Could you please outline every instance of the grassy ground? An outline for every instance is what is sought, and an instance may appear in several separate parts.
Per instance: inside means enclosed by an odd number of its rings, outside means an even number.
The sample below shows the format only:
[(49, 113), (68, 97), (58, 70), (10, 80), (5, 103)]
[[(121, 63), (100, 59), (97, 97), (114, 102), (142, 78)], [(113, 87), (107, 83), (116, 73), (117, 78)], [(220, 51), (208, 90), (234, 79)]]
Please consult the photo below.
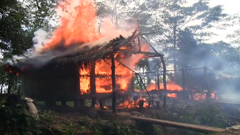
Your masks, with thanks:
[[(57, 112), (47, 110), (44, 106), (44, 102), (39, 102), (36, 104), (39, 110), (39, 120), (35, 119), (28, 114), (28, 110), (25, 104), (19, 100), (12, 99), (7, 102), (0, 102), (0, 121), (1, 125), (0, 130), (0, 135), (144, 135), (184, 135), (204, 135), (206, 134), (186, 130), (167, 127), (163, 128), (157, 125), (152, 125), (148, 123), (137, 123), (129, 118), (129, 116), (140, 116), (144, 117), (157, 118), (174, 121), (218, 127), (224, 128), (234, 124), (233, 120), (229, 120), (222, 112), (221, 107), (208, 103), (200, 103), (189, 106), (184, 104), (175, 103), (171, 105), (169, 103), (167, 110), (161, 109), (156, 112), (154, 109), (144, 110), (140, 113), (137, 109), (123, 109), (116, 115), (112, 114), (111, 111), (103, 111), (93, 108), (88, 107), (74, 108), (73, 106), (73, 102), (67, 102), (67, 106), (60, 106), (61, 102), (57, 102), (57, 106), (51, 110), (57, 110)], [(236, 129), (235, 131), (230, 130), (216, 135), (227, 135), (240, 134)]]

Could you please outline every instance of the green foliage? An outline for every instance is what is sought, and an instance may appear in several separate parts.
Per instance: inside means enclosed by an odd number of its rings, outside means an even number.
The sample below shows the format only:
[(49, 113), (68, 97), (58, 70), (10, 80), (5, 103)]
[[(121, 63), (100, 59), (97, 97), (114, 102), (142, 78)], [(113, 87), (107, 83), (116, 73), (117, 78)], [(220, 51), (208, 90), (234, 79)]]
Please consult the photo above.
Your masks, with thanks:
[(49, 110), (44, 110), (41, 114), (39, 118), (44, 121), (50, 124), (52, 124), (53, 123), (55, 118), (54, 117), (54, 112)]
[(108, 122), (103, 122), (99, 120), (93, 125), (92, 124), (92, 128), (94, 131), (93, 135), (108, 135), (106, 134), (111, 135), (140, 135), (143, 133), (137, 130), (132, 127), (126, 126), (122, 124), (117, 121), (112, 122), (106, 121)]
[(144, 135), (155, 135), (156, 133), (155, 129), (153, 125), (153, 124), (142, 122), (136, 122), (136, 125), (137, 129), (138, 129), (144, 133)]
[[(194, 106), (189, 106), (184, 109), (185, 108), (181, 108), (181, 109), (176, 106), (172, 106), (172, 109), (175, 111), (172, 111), (171, 116), (165, 115), (167, 116), (163, 116), (163, 119), (165, 119), (173, 121), (177, 121), (186, 123), (203, 125), (210, 126), (214, 127), (225, 128), (230, 126), (230, 121), (224, 114), (222, 109), (221, 111), (221, 107), (217, 106), (216, 104), (203, 102), (198, 102), (200, 103), (195, 103)], [(202, 133), (197, 133), (193, 131), (179, 129), (179, 134), (190, 135), (202, 135)]]
[(223, 113), (223, 111), (215, 104), (199, 104), (196, 108), (195, 112), (196, 118), (202, 126), (203, 125), (218, 127), (224, 128), (228, 126), (229, 126), (229, 124)]
[(5, 50), (3, 54), (6, 57), (11, 57), (11, 55), (21, 54), (23, 51), (31, 46), (31, 36), (30, 38), (31, 33), (30, 33), (23, 27), (26, 27), (28, 22), (26, 15), (27, 15), (26, 9), (22, 7), (21, 3), (19, 1), (15, 0), (11, 0), (11, 3), (10, 3), (6, 1), (2, 1), (0, 2), (1, 4), (0, 5), (4, 5), (5, 6), (0, 6), (0, 10), (2, 14), (3, 14), (1, 19), (0, 20), (0, 38), (1, 40), (0, 45), (0, 49), (4, 49)]
[(0, 133), (4, 135), (32, 135), (37, 134), (35, 135), (41, 134), (41, 131), (39, 129), (40, 126), (36, 120), (28, 114), (27, 108), (25, 104), (20, 100), (20, 98), (14, 95), (10, 95), (12, 96), (7, 97), (6, 101), (4, 101), (4, 102), (0, 108), (0, 116), (1, 114), (0, 121), (1, 125), (0, 129)]
[[(49, 25), (49, 21), (53, 16), (55, 11), (55, 7), (57, 3), (57, 0), (44, 1), (34, 0), (35, 1), (29, 0), (25, 1), (15, 0), (1, 0), (0, 5), (0, 12), (1, 16), (0, 21), (0, 50), (3, 58), (1, 62), (11, 58), (16, 55), (21, 55), (28, 49), (33, 46), (32, 40), (34, 31), (40, 28), (51, 29), (52, 25)], [(0, 84), (3, 85), (9, 86), (9, 90), (13, 93), (17, 92), (19, 85), (19, 83), (16, 77), (2, 72), (1, 68), (0, 76), (1, 76)]]

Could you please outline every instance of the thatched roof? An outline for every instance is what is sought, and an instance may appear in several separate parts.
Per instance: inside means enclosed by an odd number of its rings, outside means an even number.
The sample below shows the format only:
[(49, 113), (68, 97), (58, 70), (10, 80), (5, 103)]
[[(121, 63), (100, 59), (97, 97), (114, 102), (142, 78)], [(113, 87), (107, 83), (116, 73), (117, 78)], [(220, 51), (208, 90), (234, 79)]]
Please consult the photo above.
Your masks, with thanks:
[[(103, 59), (109, 59), (112, 52), (117, 52), (122, 46), (131, 47), (131, 42), (136, 36), (136, 31), (129, 37), (125, 38), (120, 35), (120, 36), (108, 42), (106, 42), (99, 44), (99, 42), (94, 43), (91, 43), (91, 49), (88, 45), (88, 43), (73, 45), (70, 47), (58, 49), (55, 49), (47, 51), (37, 56), (30, 58), (28, 58), (22, 61), (15, 64), (7, 64), (5, 65), (9, 65), (4, 69), (9, 71), (14, 70), (18, 72), (23, 68), (28, 67), (28, 69), (31, 68), (37, 68), (50, 64), (76, 64), (83, 68), (84, 67), (89, 65), (93, 61), (97, 61)], [(125, 55), (127, 54), (122, 54)]]

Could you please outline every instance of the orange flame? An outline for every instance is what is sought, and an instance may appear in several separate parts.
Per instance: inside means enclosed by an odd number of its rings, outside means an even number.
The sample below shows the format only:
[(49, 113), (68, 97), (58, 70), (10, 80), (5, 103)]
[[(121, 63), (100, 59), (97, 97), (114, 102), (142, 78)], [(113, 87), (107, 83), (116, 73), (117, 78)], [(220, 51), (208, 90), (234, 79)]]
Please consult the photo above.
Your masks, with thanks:
[[(98, 40), (110, 40), (120, 35), (127, 35), (129, 36), (133, 33), (126, 30), (122, 30), (116, 29), (109, 19), (105, 19), (104, 23), (101, 26), (100, 32), (97, 28), (97, 12), (95, 2), (95, 0), (64, 0), (59, 4), (57, 8), (57, 12), (60, 16), (60, 26), (53, 32), (53, 37), (49, 43), (44, 46), (42, 52), (47, 51), (45, 50), (53, 49), (58, 46), (62, 44), (66, 47), (72, 44), (94, 42)], [(100, 77), (96, 77), (96, 93), (109, 93), (112, 91), (111, 84), (112, 84), (111, 79), (111, 64), (104, 62), (106, 61), (100, 60), (102, 61), (97, 62), (95, 68), (95, 73), (100, 76), (104, 76), (104, 78)], [(116, 68), (116, 75), (117, 75), (116, 79), (117, 89), (123, 90), (127, 90), (130, 81), (134, 74), (127, 68), (122, 65), (117, 61), (115, 62)], [(79, 73), (80, 75), (80, 89), (82, 94), (89, 93), (90, 89), (90, 69), (80, 69)], [(134, 70), (136, 64), (139, 60), (143, 58), (144, 55), (133, 55), (130, 57), (123, 60), (122, 63)], [(142, 49), (148, 49), (148, 46), (142, 46)], [(127, 49), (126, 47), (121, 49)], [(129, 25), (128, 29), (131, 27)], [(120, 55), (121, 59), (123, 57)]]
[[(115, 64), (116, 80), (117, 89), (126, 91), (129, 85), (130, 81), (134, 75), (134, 74), (130, 69), (132, 69), (133, 71), (134, 70), (136, 65), (144, 56), (143, 54), (135, 54), (137, 55), (132, 55), (132, 56), (125, 59), (121, 62), (115, 61)], [(110, 64), (105, 62), (106, 61), (102, 60), (98, 62), (97, 62), (95, 66), (95, 74), (98, 75), (104, 75), (104, 77), (103, 78), (99, 77), (100, 78), (96, 77), (95, 85), (96, 83), (96, 93), (111, 93), (112, 91), (111, 69), (111, 62)], [(89, 76), (87, 77), (80, 77), (80, 89), (83, 95), (84, 94), (89, 93), (90, 89), (90, 78)], [(90, 75), (90, 69), (80, 69), (79, 73), (80, 73), (81, 76), (85, 76)], [(150, 48), (146, 45), (142, 45), (142, 50), (147, 50)], [(122, 63), (130, 68), (129, 69), (127, 68), (121, 64)]]
[[(98, 40), (101, 36), (96, 27), (96, 9), (94, 4), (94, 0), (65, 0), (59, 4), (57, 8), (57, 11), (61, 18), (60, 19), (60, 25), (55, 31), (53, 34), (53, 38), (52, 39), (48, 44), (44, 46), (43, 50), (51, 49), (52, 48), (59, 44), (63, 41), (65, 46), (68, 46), (73, 43), (84, 43)], [(73, 7), (77, 5), (79, 5), (77, 7)]]
[[(194, 93), (192, 97), (194, 101), (195, 100), (202, 100), (203, 98), (203, 100), (207, 98), (207, 94), (205, 93), (195, 93), (195, 95)], [(216, 95), (216, 91), (213, 91), (211, 94), (211, 98), (214, 99), (218, 100), (218, 97)]]
[[(170, 80), (166, 87), (167, 90), (172, 91), (181, 91), (184, 89), (182, 87), (176, 84), (172, 81)], [(157, 84), (151, 83), (147, 86), (147, 90), (150, 91), (154, 90), (158, 90), (158, 88)], [(177, 98), (177, 94), (175, 93), (170, 93), (172, 94), (167, 94), (168, 97)], [(164, 90), (164, 85), (163, 84), (159, 84), (159, 88), (160, 90)]]

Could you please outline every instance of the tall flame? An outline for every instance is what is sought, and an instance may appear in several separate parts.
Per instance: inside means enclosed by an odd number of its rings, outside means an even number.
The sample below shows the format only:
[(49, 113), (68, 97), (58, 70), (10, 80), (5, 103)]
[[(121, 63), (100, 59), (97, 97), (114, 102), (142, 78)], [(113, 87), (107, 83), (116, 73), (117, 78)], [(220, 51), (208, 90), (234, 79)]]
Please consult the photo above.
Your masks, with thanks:
[(60, 25), (55, 31), (53, 34), (53, 38), (52, 39), (48, 44), (44, 46), (44, 50), (46, 50), (54, 47), (62, 42), (64, 42), (64, 46), (68, 46), (74, 43), (82, 43), (94, 41), (98, 40), (101, 36), (96, 27), (96, 12), (97, 12), (94, 4), (94, 0), (64, 0), (59, 4), (57, 8), (57, 12), (60, 17)]
[[(49, 43), (44, 46), (43, 52), (47, 50), (52, 49), (60, 45), (64, 45), (65, 48), (73, 44), (77, 44), (84, 43), (105, 41), (108, 42), (114, 38), (118, 37), (120, 35), (127, 37), (131, 35), (137, 27), (133, 28), (132, 26), (133, 24), (129, 25), (123, 29), (118, 29), (111, 23), (110, 19), (103, 18), (104, 22), (101, 26), (101, 34), (97, 27), (97, 12), (95, 2), (95, 0), (64, 0), (59, 4), (57, 8), (57, 12), (60, 17), (60, 26), (53, 32), (53, 37)], [(111, 65), (102, 60), (96, 63), (95, 69), (96, 77), (96, 93), (110, 93), (112, 89), (111, 86)], [(128, 85), (130, 81), (134, 74), (127, 68), (122, 65), (116, 60), (116, 75), (120, 77), (116, 77), (117, 88), (121, 90), (127, 90)], [(90, 89), (90, 69), (80, 69), (79, 73), (80, 75), (80, 89), (82, 94), (89, 93)], [(136, 64), (144, 55), (133, 55), (121, 62), (132, 69), (134, 69)], [(149, 48), (146, 46), (142, 46), (142, 49), (146, 50)], [(133, 30), (129, 30), (130, 29), (131, 26)], [(97, 76), (104, 76), (104, 78)]]

